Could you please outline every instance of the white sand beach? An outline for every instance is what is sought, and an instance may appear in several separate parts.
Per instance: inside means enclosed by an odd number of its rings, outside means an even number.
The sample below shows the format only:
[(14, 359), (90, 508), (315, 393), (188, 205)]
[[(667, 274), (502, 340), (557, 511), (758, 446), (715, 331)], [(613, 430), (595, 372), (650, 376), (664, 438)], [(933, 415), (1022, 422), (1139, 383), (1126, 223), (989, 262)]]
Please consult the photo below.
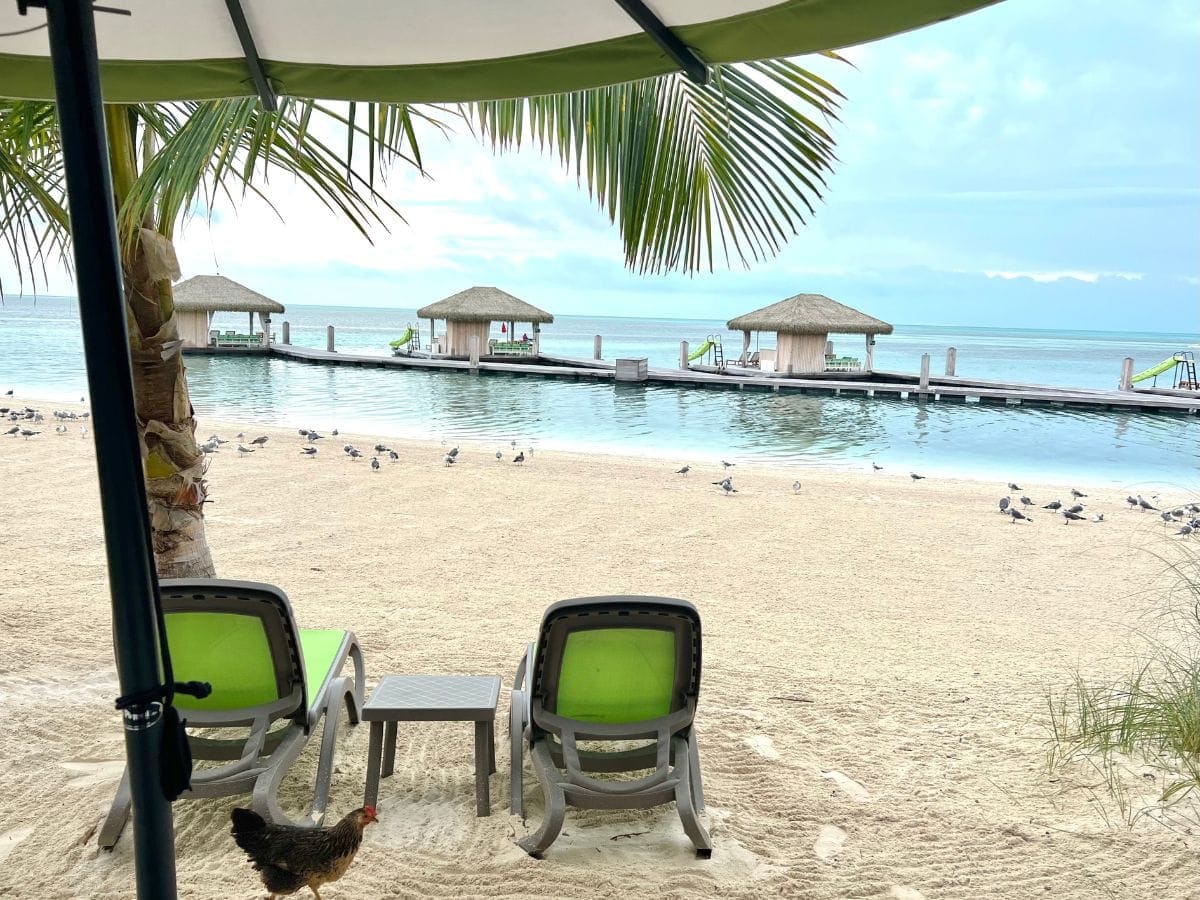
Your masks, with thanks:
[[(1135, 628), (1157, 601), (1166, 531), (1157, 516), (1129, 511), (1119, 489), (1022, 483), (1039, 505), (1079, 487), (1106, 522), (1064, 525), (1062, 518), (1037, 509), (1032, 524), (1010, 522), (995, 511), (1003, 484), (909, 478), (907, 470), (857, 474), (737, 465), (733, 497), (712, 486), (721, 470), (700, 461), (686, 477), (660, 461), (538, 452), (524, 467), (494, 459), (495, 445), (464, 443), (457, 466), (445, 467), (439, 445), (388, 441), (401, 455), (377, 473), (339, 450), (342, 438), (369, 448), (379, 436), (328, 438), (315, 459), (303, 458), (295, 431), (205, 421), (199, 432), (270, 434), (268, 447), (242, 459), (226, 447), (211, 460), (208, 533), (220, 576), (273, 582), (288, 592), (302, 626), (352, 628), (362, 641), (370, 687), (385, 673), (497, 673), (504, 678), (500, 719), (518, 657), (548, 603), (581, 594), (638, 593), (685, 597), (698, 605), (704, 620), (704, 667), (698, 725), (714, 858), (695, 860), (672, 807), (628, 813), (569, 812), (563, 836), (539, 862), (513, 844), (537, 825), (541, 794), (527, 775), (528, 822), (509, 815), (506, 728), (500, 721), (492, 817), (475, 817), (469, 724), (401, 725), (395, 775), (382, 783), (378, 818), (346, 878), (323, 889), (323, 897), (578, 897), (1179, 898), (1200, 896), (1200, 836), (1145, 820), (1127, 828), (1098, 800), (1096, 779), (1047, 774), (1048, 692), (1073, 675), (1124, 672)], [(97, 850), (95, 832), (116, 787), (122, 756), (94, 459), (90, 437), (56, 435), (51, 424), (35, 439), (0, 438), (0, 618), (7, 644), (0, 671), (0, 895), (16, 897), (132, 897), (132, 830), (111, 854)], [(229, 836), (231, 798), (176, 805), (179, 894), (199, 900), (264, 896), (255, 872)], [(330, 802), (331, 820), (362, 803), (368, 733), (343, 729)], [(300, 798), (318, 748), (313, 741), (284, 796)]]

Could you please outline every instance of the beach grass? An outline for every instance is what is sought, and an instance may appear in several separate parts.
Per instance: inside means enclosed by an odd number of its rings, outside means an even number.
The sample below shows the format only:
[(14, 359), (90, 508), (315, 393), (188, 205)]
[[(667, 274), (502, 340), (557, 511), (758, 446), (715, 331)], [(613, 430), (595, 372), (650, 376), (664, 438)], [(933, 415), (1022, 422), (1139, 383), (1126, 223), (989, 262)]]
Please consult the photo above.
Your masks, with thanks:
[(1173, 583), (1154, 612), (1149, 626), (1139, 634), (1140, 645), (1129, 674), (1106, 680), (1095, 680), (1076, 673), (1070, 685), (1050, 697), (1051, 746), (1050, 765), (1052, 770), (1089, 769), (1100, 776), (1099, 786), (1128, 825), (1149, 814), (1168, 822), (1200, 823), (1200, 554), (1193, 547), (1178, 547), (1168, 565)]

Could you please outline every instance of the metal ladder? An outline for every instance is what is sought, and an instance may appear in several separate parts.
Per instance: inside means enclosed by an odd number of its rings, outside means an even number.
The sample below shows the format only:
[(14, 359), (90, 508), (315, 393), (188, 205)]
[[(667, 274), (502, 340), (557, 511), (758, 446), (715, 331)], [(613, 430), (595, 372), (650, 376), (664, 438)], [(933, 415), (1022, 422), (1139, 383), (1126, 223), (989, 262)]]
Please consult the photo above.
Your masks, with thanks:
[(720, 335), (709, 335), (709, 339), (713, 345), (713, 355), (715, 367), (719, 370), (723, 370), (725, 366), (722, 343)]
[[(1181, 369), (1187, 376), (1186, 382), (1188, 387), (1184, 389), (1196, 390), (1200, 384), (1197, 380), (1197, 376), (1194, 358), (1194, 355), (1189, 351), (1184, 351), (1176, 355), (1177, 363), (1177, 370)], [(1183, 388), (1184, 379), (1181, 376), (1176, 382), (1176, 388)]]

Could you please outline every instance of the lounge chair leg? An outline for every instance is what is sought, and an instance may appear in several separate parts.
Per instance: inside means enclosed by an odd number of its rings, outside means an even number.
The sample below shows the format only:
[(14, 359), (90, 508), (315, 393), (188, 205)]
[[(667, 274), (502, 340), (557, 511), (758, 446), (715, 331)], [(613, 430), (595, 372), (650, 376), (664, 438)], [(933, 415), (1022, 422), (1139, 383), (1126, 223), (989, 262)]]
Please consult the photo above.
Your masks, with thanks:
[(515, 690), (511, 691), (511, 702), (509, 722), (510, 750), (510, 813), (524, 817), (525, 813), (523, 795), (523, 750), (525, 725), (523, 712), (524, 696), (522, 691)]
[(697, 855), (704, 858), (711, 858), (712, 846), (710, 837), (699, 821), (692, 799), (694, 789), (691, 781), (698, 773), (691, 772), (690, 761), (690, 753), (682, 738), (676, 736), (673, 741), (678, 742), (675, 747), (676, 757), (676, 774), (679, 778), (675, 790), (677, 810), (686, 833), (696, 849)]
[(111, 851), (118, 840), (128, 819), (131, 806), (131, 789), (127, 767), (123, 773), (116, 795), (99, 833), (98, 844), (102, 849)]
[(519, 846), (532, 856), (540, 856), (557, 838), (564, 822), (566, 805), (564, 792), (556, 780), (557, 771), (553, 766), (549, 753), (544, 745), (540, 744), (531, 751), (544, 795), (546, 808), (543, 820), (537, 832), (518, 841)]
[(689, 752), (689, 769), (692, 785), (692, 795), (693, 803), (697, 813), (703, 814), (706, 810), (702, 779), (702, 774), (699, 756), (697, 735), (694, 726), (689, 732), (688, 744)]

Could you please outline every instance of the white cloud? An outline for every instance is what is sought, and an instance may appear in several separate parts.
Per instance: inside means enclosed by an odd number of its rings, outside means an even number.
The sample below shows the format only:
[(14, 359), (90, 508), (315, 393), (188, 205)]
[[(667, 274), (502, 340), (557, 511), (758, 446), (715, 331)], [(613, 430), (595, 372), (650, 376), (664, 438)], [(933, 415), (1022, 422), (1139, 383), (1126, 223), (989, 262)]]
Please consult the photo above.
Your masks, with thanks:
[(1038, 283), (1053, 283), (1065, 280), (1072, 280), (1094, 284), (1105, 278), (1111, 278), (1129, 281), (1141, 281), (1145, 273), (1132, 272), (1104, 271), (1097, 272), (1078, 270), (1040, 271), (1011, 271), (989, 270), (984, 272), (987, 277), (1007, 280), (1028, 279)]

